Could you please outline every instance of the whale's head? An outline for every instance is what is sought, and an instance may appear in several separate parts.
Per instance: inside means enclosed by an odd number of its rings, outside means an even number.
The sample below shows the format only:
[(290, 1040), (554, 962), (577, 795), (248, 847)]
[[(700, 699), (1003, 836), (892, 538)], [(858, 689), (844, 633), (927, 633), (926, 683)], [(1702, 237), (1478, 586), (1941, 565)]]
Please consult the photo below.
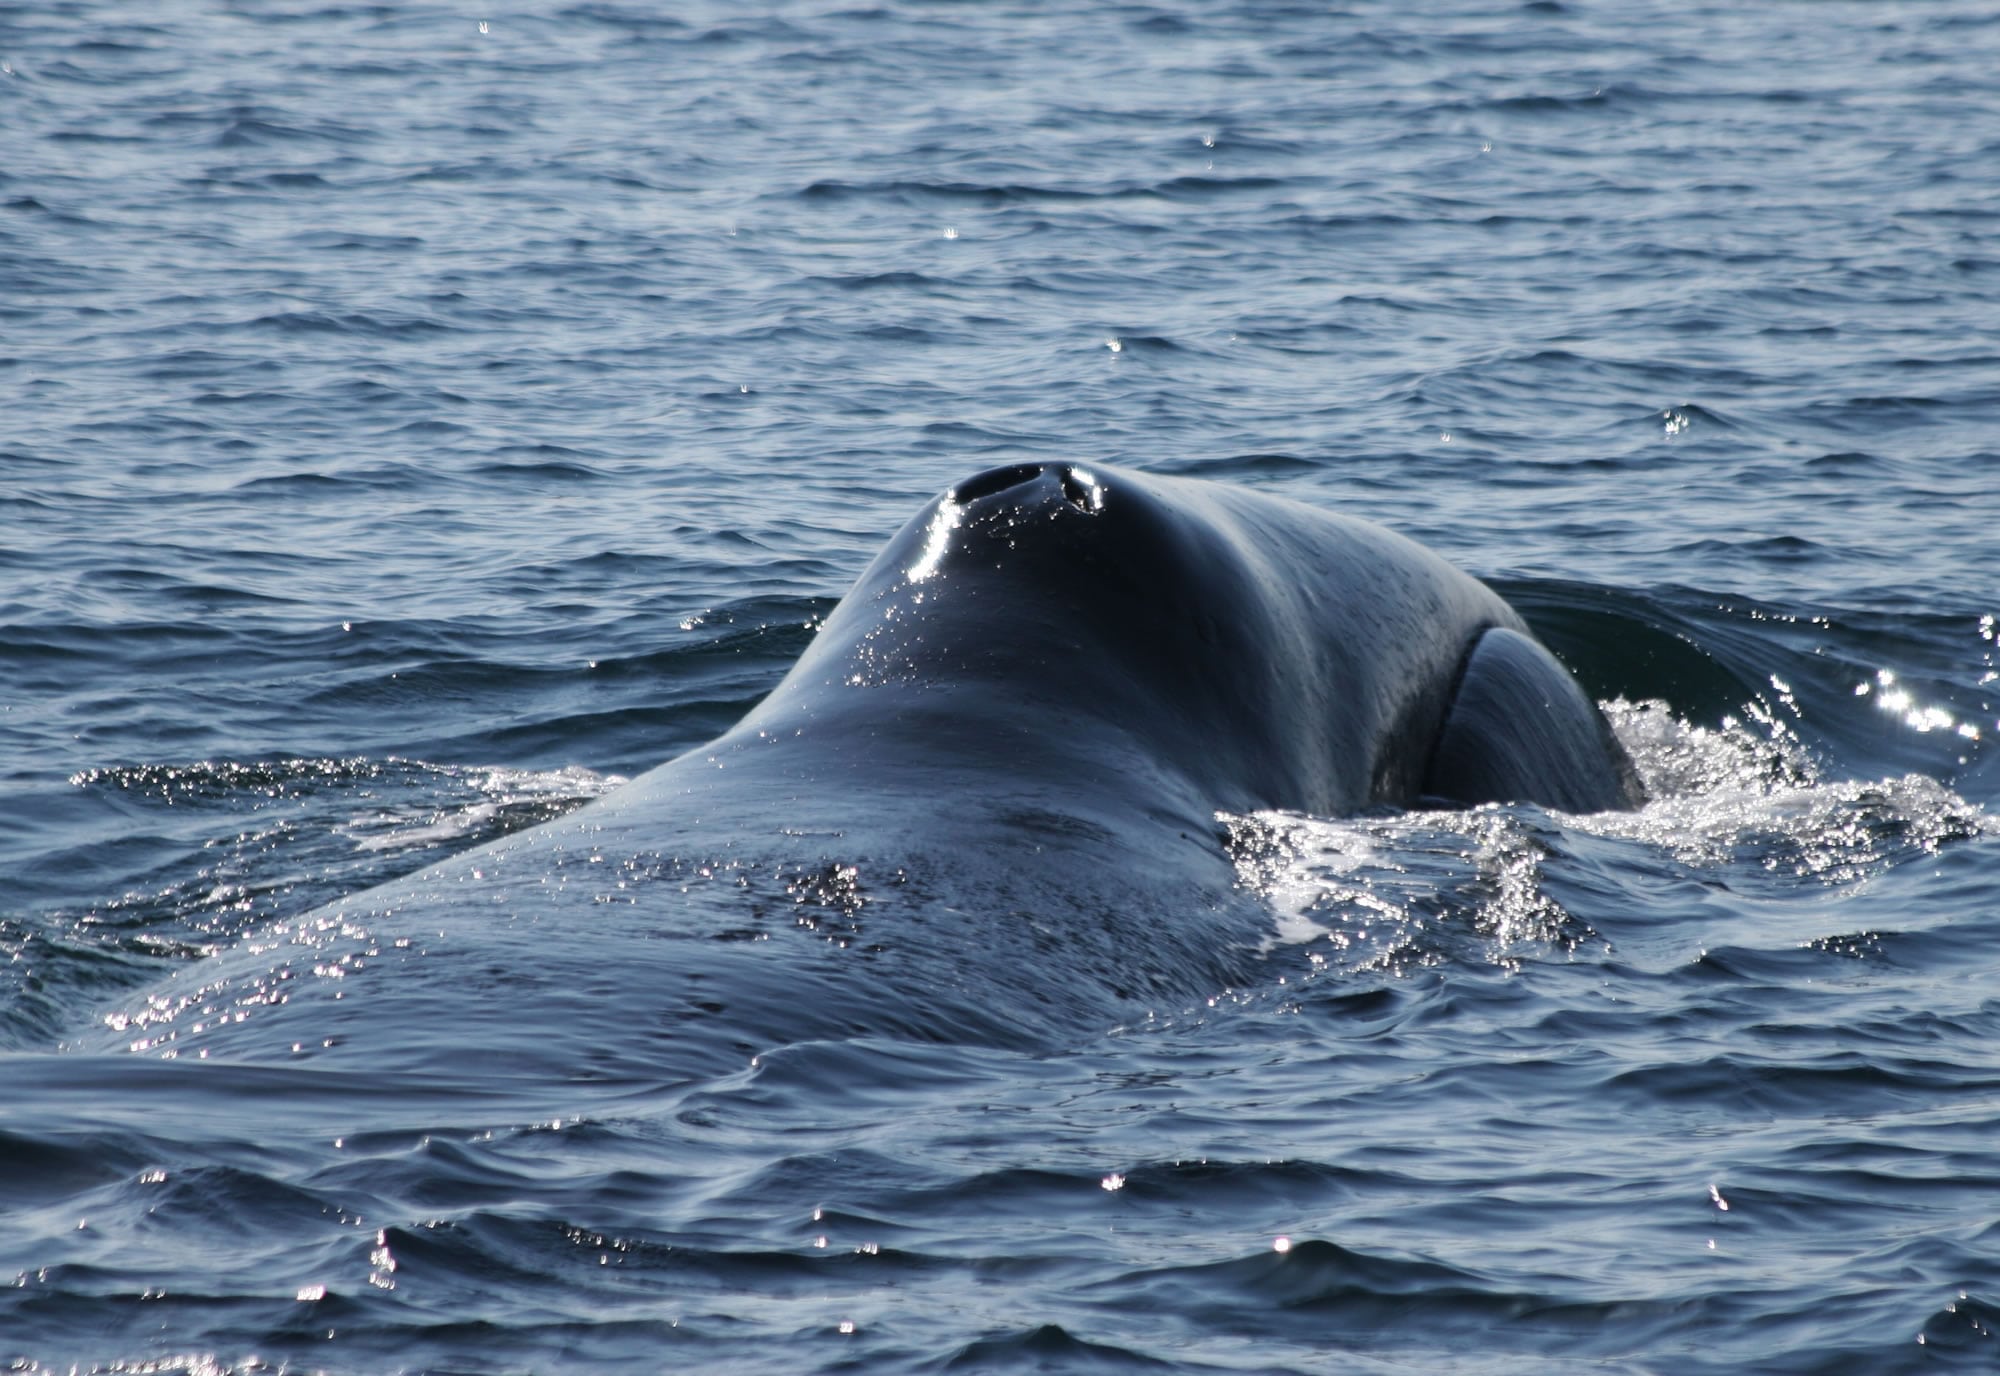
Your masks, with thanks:
[[(1074, 462), (1028, 462), (991, 469), (956, 483), (915, 514), (860, 577), (771, 702), (841, 728), (849, 740), (899, 741), (902, 759), (952, 753), (1001, 777), (1066, 781), (1141, 767), (1221, 809), (1287, 808), (1331, 814), (1433, 794), (1441, 741), (1449, 747), (1441, 778), (1485, 796), (1535, 797), (1536, 754), (1549, 739), (1515, 730), (1521, 704), (1566, 691), (1571, 697), (1552, 736), (1579, 739), (1585, 756), (1603, 749), (1598, 713), (1497, 594), (1413, 542), (1374, 525), (1242, 487)], [(1454, 700), (1490, 676), (1506, 689), (1473, 717), (1454, 717)], [(1494, 630), (1519, 638), (1528, 650), (1474, 657), (1474, 648)], [(1494, 764), (1486, 748), (1497, 732), (1521, 739)], [(1595, 794), (1540, 792), (1559, 806)]]
[[(1412, 645), (1385, 646), (1412, 617), (1431, 623), (1441, 596), (1479, 603), (1459, 620), (1476, 619), (1498, 600), (1399, 536), (1267, 495), (1089, 463), (1037, 462), (997, 467), (962, 480), (934, 498), (893, 537), (824, 624), (777, 700), (887, 731), (920, 726), (936, 750), (979, 738), (1014, 753), (1010, 767), (1054, 772), (1102, 769), (1118, 747), (1176, 770), (1219, 807), (1351, 811), (1376, 795), (1382, 736), (1413, 711), (1435, 715), (1463, 645), (1418, 647), (1411, 676)], [(1382, 615), (1405, 597), (1399, 568), (1426, 559), (1425, 606)]]

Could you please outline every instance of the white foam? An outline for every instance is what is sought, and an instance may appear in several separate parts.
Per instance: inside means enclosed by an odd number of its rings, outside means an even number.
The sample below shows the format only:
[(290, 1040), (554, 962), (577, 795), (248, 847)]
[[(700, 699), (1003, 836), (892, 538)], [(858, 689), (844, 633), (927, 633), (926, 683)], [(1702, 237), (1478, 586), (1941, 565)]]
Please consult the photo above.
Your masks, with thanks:
[(1605, 704), (1606, 714), (1647, 786), (1650, 802), (1637, 812), (1568, 815), (1522, 805), (1336, 819), (1281, 812), (1223, 816), (1241, 883), (1271, 905), (1277, 921), (1266, 950), (1303, 945), (1316, 966), (1399, 971), (1430, 958), (1438, 945), (1424, 934), (1441, 923), (1481, 936), (1496, 963), (1511, 964), (1522, 947), (1573, 949), (1593, 933), (1564, 910), (1543, 881), (1546, 864), (1579, 838), (1597, 837), (1655, 847), (1680, 866), (1709, 867), (1741, 861), (1747, 852), (1774, 881), (1851, 885), (1947, 841), (2000, 827), (1940, 782), (1918, 774), (1875, 781), (1827, 780), (1808, 751), (1781, 724), (1769, 719), (1733, 720), (1705, 728), (1676, 717), (1664, 702)]

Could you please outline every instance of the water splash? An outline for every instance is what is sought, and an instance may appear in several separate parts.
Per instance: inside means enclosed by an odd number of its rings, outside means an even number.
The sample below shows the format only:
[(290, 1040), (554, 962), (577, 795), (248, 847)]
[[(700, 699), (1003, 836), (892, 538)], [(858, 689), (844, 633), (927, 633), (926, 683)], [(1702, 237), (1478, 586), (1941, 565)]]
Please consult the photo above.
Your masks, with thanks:
[(1513, 970), (1530, 955), (1576, 953), (1600, 934), (1565, 907), (1549, 871), (1581, 865), (1581, 851), (1593, 839), (1638, 844), (1676, 866), (1732, 876), (1740, 888), (1746, 870), (1778, 885), (1852, 886), (1953, 841), (2000, 831), (1991, 819), (1936, 780), (1917, 774), (1882, 780), (1830, 780), (1795, 737), (1774, 720), (1732, 718), (1713, 728), (1691, 724), (1660, 702), (1606, 704), (1606, 713), (1647, 786), (1651, 802), (1638, 812), (1570, 816), (1521, 805), (1333, 819), (1278, 812), (1221, 816), (1241, 884), (1271, 904), (1277, 922), (1267, 950), (1301, 946), (1314, 969), (1399, 974), (1476, 951), (1487, 962)]

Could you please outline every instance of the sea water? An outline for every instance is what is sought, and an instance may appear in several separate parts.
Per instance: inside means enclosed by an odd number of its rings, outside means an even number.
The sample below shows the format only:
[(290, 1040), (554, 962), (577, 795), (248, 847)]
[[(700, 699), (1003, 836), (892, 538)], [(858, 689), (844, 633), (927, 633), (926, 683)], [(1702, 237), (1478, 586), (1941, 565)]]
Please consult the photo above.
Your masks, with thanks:
[[(1982, 4), (1282, 3), (356, 5), (67, 2), (0, 10), (0, 1355), (22, 1371), (1056, 1370), (1869, 1372), (1989, 1369), (2000, 1357), (2000, 643), (2000, 18)], [(1271, 974), (1032, 1055), (881, 1039), (772, 1046), (728, 1076), (527, 1084), (458, 1050), (440, 1007), (432, 1078), (206, 1061), (120, 1033), (165, 977), (437, 857), (563, 812), (721, 731), (770, 689), (880, 542), (934, 491), (987, 465), (1040, 459), (1103, 461), (1257, 487), (1394, 526), (1497, 585), (1604, 702), (1654, 796), (1639, 814), (1578, 819), (1537, 810), (1223, 818), (1243, 882), (1271, 909)], [(566, 1039), (614, 1044), (644, 988)]]

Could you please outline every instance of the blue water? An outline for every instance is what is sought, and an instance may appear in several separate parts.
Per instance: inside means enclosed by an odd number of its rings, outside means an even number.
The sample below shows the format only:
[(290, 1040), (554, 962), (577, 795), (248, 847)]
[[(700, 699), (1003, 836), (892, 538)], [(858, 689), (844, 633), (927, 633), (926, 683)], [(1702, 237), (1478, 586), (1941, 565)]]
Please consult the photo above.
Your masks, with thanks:
[[(2000, 1358), (2000, 443), (2000, 17), (1981, 4), (948, 4), (368, 6), (69, 2), (0, 9), (0, 1281), (0, 1357), (27, 1371), (971, 1370), (1873, 1372), (1991, 1369)], [(272, 1062), (242, 1055), (185, 992), (336, 900), (568, 809), (725, 729), (772, 687), (879, 544), (940, 487), (1021, 458), (1102, 460), (1263, 488), (1394, 526), (1497, 585), (1606, 703), (1654, 798), (1638, 815), (1576, 819), (1527, 807), (1347, 818), (1230, 817), (1241, 882), (1269, 908), (1268, 975), (1026, 1049), (879, 1036), (765, 1045), (719, 1072), (678, 1061), (641, 967), (584, 931), (550, 937), (547, 969), (596, 963), (588, 1017), (547, 1016), (535, 948), (495, 936), (492, 979), (395, 1026), (396, 1056), (327, 1043)], [(855, 913), (798, 892), (794, 940), (824, 941)], [(525, 1058), (485, 1053), (468, 1030), (499, 1011)], [(388, 977), (328, 961), (365, 1017)]]

